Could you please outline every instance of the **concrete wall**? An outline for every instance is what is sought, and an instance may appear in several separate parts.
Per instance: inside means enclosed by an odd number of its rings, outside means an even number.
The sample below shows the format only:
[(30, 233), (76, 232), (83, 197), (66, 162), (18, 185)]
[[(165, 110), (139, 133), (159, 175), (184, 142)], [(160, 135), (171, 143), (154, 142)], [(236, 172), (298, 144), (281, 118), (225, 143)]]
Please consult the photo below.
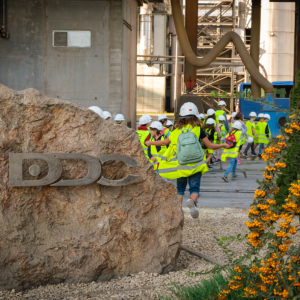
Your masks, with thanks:
[[(87, 107), (95, 105), (114, 114), (123, 113), (127, 122), (135, 124), (136, 86), (136, 40), (137, 0), (81, 0), (73, 1), (69, 0), (59, 1), (33, 0), (11, 0), (7, 2), (8, 20), (7, 24), (10, 35), (10, 40), (0, 39), (0, 82), (5, 85), (16, 90), (21, 90), (32, 87), (38, 90), (45, 95), (70, 101)], [(88, 48), (53, 47), (52, 30), (91, 30), (92, 47)], [(123, 19), (127, 22), (130, 26), (125, 26)]]
[[(137, 112), (159, 112), (164, 111), (164, 104), (166, 93), (166, 77), (153, 77), (158, 74), (160, 70), (159, 65), (154, 65), (151, 67), (145, 64), (138, 64), (137, 71), (138, 75), (144, 75), (137, 77)], [(154, 14), (154, 46), (153, 55), (166, 55), (166, 20), (167, 16), (164, 14)]]

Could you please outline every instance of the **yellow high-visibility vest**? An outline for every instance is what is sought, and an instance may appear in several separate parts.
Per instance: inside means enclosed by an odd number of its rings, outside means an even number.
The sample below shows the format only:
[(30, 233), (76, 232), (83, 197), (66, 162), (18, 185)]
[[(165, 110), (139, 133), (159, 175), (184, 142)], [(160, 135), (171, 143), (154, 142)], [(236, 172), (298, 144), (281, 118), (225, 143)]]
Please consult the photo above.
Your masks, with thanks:
[(138, 135), (143, 148), (145, 156), (149, 159), (148, 154), (148, 148), (145, 144), (145, 142), (147, 138), (150, 134), (150, 132), (145, 130), (137, 130), (137, 133)]
[[(235, 147), (228, 149), (224, 149), (223, 153), (221, 156), (221, 160), (224, 162), (226, 162), (226, 159), (227, 157), (232, 158), (238, 158), (239, 148), (242, 142), (241, 135), (242, 137), (242, 131), (238, 130), (239, 131), (235, 131), (233, 134), (235, 135), (236, 141), (237, 143)], [(228, 133), (227, 136), (228, 137), (232, 133)]]
[[(204, 175), (208, 170), (206, 163), (206, 159), (204, 156), (203, 160), (198, 162), (184, 165), (179, 164), (176, 154), (177, 154), (177, 144), (178, 138), (181, 133), (181, 129), (176, 129), (172, 131), (169, 137), (171, 143), (168, 148), (164, 155), (165, 159), (162, 159), (159, 165), (158, 171), (160, 176), (169, 179), (175, 179), (183, 177), (188, 177), (200, 172)], [(195, 134), (198, 139), (200, 138), (200, 127), (196, 126), (190, 131)], [(187, 125), (182, 128), (188, 130), (193, 127), (191, 125)]]
[[(150, 147), (150, 151), (153, 157), (154, 157), (158, 160), (155, 162), (150, 159), (150, 161), (154, 167), (154, 170), (157, 170), (160, 162), (161, 162), (162, 159), (164, 159), (164, 156), (163, 156), (167, 149), (167, 146), (161, 146), (161, 148), (159, 152), (157, 152), (156, 146), (152, 145)], [(154, 137), (153, 138), (152, 136), (151, 141), (156, 141)], [(162, 135), (161, 140), (165, 140), (165, 139)]]

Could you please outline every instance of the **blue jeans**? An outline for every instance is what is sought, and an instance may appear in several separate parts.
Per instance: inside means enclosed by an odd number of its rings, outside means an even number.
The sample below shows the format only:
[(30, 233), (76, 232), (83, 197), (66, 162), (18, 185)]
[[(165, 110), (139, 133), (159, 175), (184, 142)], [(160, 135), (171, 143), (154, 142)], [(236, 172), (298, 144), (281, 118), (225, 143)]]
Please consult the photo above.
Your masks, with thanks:
[(189, 184), (189, 190), (190, 194), (197, 193), (199, 196), (200, 190), (201, 179), (202, 173), (200, 172), (197, 173), (191, 176), (187, 177), (178, 178), (177, 181), (177, 186), (178, 194), (180, 195), (184, 195), (187, 185), (188, 182)]
[(262, 154), (264, 144), (262, 142), (259, 146), (259, 154)]
[(230, 164), (227, 169), (224, 175), (227, 176), (228, 176), (231, 170), (232, 170), (232, 175), (236, 175), (237, 163), (237, 158), (231, 158), (230, 163)]

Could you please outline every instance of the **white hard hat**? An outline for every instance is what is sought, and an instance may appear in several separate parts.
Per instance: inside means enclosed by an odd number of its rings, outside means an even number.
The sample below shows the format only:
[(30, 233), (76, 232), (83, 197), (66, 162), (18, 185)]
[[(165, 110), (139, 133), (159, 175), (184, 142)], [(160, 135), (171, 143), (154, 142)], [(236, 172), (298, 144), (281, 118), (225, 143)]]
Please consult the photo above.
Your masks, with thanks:
[(225, 116), (224, 115), (220, 115), (218, 118), (219, 121), (225, 121)]
[(170, 127), (168, 126), (173, 126), (174, 125), (172, 121), (168, 120), (167, 121), (167, 122), (166, 126)]
[(252, 136), (248, 136), (247, 141), (249, 143), (253, 143), (254, 139)]
[(206, 125), (215, 125), (215, 120), (211, 118), (208, 118), (206, 121)]
[(179, 115), (183, 117), (186, 116), (192, 115), (197, 116), (199, 114), (197, 106), (194, 103), (188, 102), (186, 103), (181, 106)]
[(235, 121), (232, 127), (235, 129), (240, 130), (242, 129), (242, 123), (238, 121)]
[(199, 115), (198, 113), (197, 118), (201, 120), (201, 119), (205, 119), (205, 115), (202, 113), (200, 114)]
[(258, 118), (264, 118), (266, 116), (262, 113), (261, 112), (258, 116)]
[(257, 117), (257, 116), (256, 112), (252, 112), (248, 115), (251, 117)]
[(226, 102), (222, 100), (220, 102), (219, 100), (218, 106), (223, 106), (223, 105), (227, 106)]
[(213, 116), (211, 115), (215, 114), (215, 110), (213, 109), (208, 109), (207, 114), (209, 116)]
[(146, 114), (144, 115), (139, 118), (139, 124), (141, 125), (145, 125), (150, 122), (151, 122), (151, 117), (148, 115)]
[(102, 117), (103, 113), (102, 109), (99, 107), (95, 106), (92, 106), (88, 108), (96, 113), (101, 117)]
[(152, 117), (148, 114), (143, 115), (146, 116), (147, 116), (151, 119), (149, 120), (152, 121)]
[(164, 120), (169, 118), (165, 115), (159, 115), (158, 117), (158, 121)]
[(158, 130), (158, 131), (162, 131), (163, 129), (163, 124), (162, 126), (161, 122), (157, 121), (155, 121), (151, 123), (150, 128), (154, 128)]
[(237, 115), (237, 112), (233, 112), (231, 115), (232, 119), (233, 118)]
[(264, 118), (269, 119), (270, 121), (271, 117), (269, 114), (268, 114), (264, 114)]
[(109, 118), (111, 118), (111, 114), (107, 111), (104, 111), (102, 115), (102, 116), (105, 120)]
[(117, 121), (125, 121), (125, 119), (123, 115), (122, 114), (118, 114), (116, 115), (114, 120)]

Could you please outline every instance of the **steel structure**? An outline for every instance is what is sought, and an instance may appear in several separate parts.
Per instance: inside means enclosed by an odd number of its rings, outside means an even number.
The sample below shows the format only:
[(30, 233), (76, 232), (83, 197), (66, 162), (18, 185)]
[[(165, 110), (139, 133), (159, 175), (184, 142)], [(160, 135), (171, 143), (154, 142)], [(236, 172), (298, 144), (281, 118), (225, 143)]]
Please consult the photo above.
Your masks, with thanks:
[[(236, 84), (245, 80), (245, 72), (242, 64), (238, 56), (236, 56), (234, 44), (230, 42), (219, 56), (215, 63), (207, 67), (198, 69), (197, 74), (196, 84), (192, 91), (189, 92), (184, 84), (181, 85), (183, 94), (189, 93), (201, 96), (206, 111), (209, 107), (217, 108), (218, 99), (211, 98), (211, 91), (216, 90), (220, 93), (225, 92), (230, 93), (236, 89)], [(203, 56), (214, 47), (221, 37), (229, 31), (234, 31), (238, 24), (237, 12), (240, 10), (240, 5), (243, 12), (243, 18), (245, 19), (243, 27), (249, 27), (249, 13), (251, 16), (251, 1), (247, 0), (237, 7), (234, 6), (235, 1), (229, 0), (222, 1), (198, 2), (198, 56)], [(230, 100), (225, 100), (228, 102), (227, 108), (228, 112), (234, 109), (232, 101), (230, 106)], [(250, 44), (246, 47), (250, 50)]]

